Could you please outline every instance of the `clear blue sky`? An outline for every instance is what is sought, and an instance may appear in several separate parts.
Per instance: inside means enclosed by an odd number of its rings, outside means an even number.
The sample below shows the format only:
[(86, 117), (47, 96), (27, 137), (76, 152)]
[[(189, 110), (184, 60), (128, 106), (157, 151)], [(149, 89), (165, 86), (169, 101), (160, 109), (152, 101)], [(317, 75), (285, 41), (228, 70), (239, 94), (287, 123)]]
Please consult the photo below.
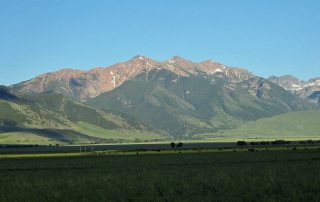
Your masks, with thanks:
[(314, 0), (142, 0), (0, 0), (0, 84), (8, 85), (24, 80), (30, 79), (39, 74), (57, 70), (66, 67), (82, 69), (88, 69), (98, 66), (106, 66), (118, 62), (127, 60), (138, 54), (144, 55), (160, 61), (165, 60), (175, 55), (181, 56), (194, 61), (202, 61), (210, 58), (221, 62), (227, 65), (244, 67), (260, 76), (291, 74), (303, 79), (320, 76), (320, 0)]

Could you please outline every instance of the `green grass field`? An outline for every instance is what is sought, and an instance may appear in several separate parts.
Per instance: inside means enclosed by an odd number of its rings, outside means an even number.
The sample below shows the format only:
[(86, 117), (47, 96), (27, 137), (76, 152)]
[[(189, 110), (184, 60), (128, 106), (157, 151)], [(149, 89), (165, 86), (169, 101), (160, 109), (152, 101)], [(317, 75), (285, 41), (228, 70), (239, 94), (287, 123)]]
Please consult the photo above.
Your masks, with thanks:
[(93, 137), (97, 137), (107, 139), (113, 140), (115, 142), (128, 142), (126, 143), (135, 142), (140, 142), (158, 140), (164, 140), (168, 138), (155, 133), (134, 130), (128, 131), (130, 130), (107, 130), (98, 126), (97, 126), (83, 122), (78, 122), (78, 124), (75, 130)]
[(104, 143), (125, 143), (144, 142), (148, 142), (163, 141), (168, 140), (168, 137), (151, 132), (146, 131), (130, 130), (108, 130), (104, 128), (91, 124), (79, 121), (77, 125), (72, 125), (68, 131), (64, 130), (51, 129), (55, 131), (55, 135), (48, 133), (44, 132), (40, 132), (36, 129), (30, 128), (22, 129), (21, 131), (7, 132), (0, 132), (0, 144), (36, 144), (41, 145), (58, 144), (62, 145), (75, 144), (89, 144), (97, 141), (100, 139), (102, 139)]
[(27, 132), (9, 132), (5, 133), (0, 133), (0, 144), (42, 144), (53, 144), (60, 143), (62, 142), (52, 140), (52, 139), (38, 135), (33, 133)]
[(197, 135), (195, 136), (201, 139), (209, 140), (213, 141), (228, 140), (233, 140), (233, 141), (241, 139), (250, 140), (254, 139), (261, 140), (265, 140), (284, 139), (288, 140), (313, 139), (320, 139), (320, 129), (319, 125), (320, 115), (320, 111), (316, 110), (312, 111), (303, 111), (287, 113), (267, 118), (263, 118), (256, 121), (248, 122), (239, 127), (234, 129), (221, 131), (216, 133), (209, 133)]
[[(256, 121), (247, 122), (240, 126), (234, 129), (224, 130), (213, 133), (207, 133), (194, 135), (192, 138), (186, 138), (182, 141), (203, 141), (226, 142), (235, 142), (239, 140), (252, 141), (272, 141), (277, 139), (294, 140), (306, 140), (311, 139), (316, 140), (320, 139), (320, 128), (319, 130), (320, 111), (314, 110), (312, 111), (303, 111), (287, 113), (267, 118), (263, 118)], [(62, 145), (79, 144), (88, 144), (102, 141), (102, 143), (109, 143), (164, 142), (171, 141), (169, 137), (151, 131), (137, 130), (110, 130), (85, 122), (80, 121), (75, 124), (71, 124), (69, 128), (53, 129), (48, 129), (49, 133), (45, 131), (40, 131), (36, 128), (29, 127), (16, 131), (10, 132), (0, 131), (0, 144), (37, 144), (41, 145), (58, 144)]]
[(320, 201), (320, 151), (316, 149), (295, 151), (287, 150), (248, 152), (215, 152), (171, 153), (140, 155), (83, 156), (77, 157), (29, 158), (0, 158), (0, 202), (15, 201), (142, 201), (291, 201)]

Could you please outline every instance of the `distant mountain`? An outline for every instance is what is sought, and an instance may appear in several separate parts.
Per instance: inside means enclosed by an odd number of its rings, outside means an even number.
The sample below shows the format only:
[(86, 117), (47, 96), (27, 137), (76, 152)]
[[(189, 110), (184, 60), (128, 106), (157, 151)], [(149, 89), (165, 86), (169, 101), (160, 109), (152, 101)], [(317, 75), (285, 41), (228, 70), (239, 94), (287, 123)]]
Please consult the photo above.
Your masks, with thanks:
[(271, 81), (290, 91), (295, 94), (302, 98), (307, 98), (310, 102), (315, 103), (319, 103), (320, 105), (320, 80), (319, 76), (318, 78), (311, 79), (308, 81), (301, 81), (296, 78), (292, 76), (286, 75), (288, 76), (282, 76), (278, 77), (274, 76), (267, 78)]
[(67, 96), (78, 101), (85, 101), (90, 98), (96, 97), (102, 93), (112, 90), (127, 81), (142, 73), (147, 73), (151, 70), (160, 69), (168, 70), (180, 76), (184, 76), (202, 74), (212, 75), (215, 74), (223, 74), (227, 77), (233, 80), (239, 81), (253, 77), (253, 74), (244, 69), (228, 67), (224, 65), (211, 60), (206, 61), (199, 63), (192, 62), (180, 57), (176, 56), (164, 62), (159, 62), (139, 55), (126, 62), (120, 63), (104, 68), (100, 67), (85, 71), (70, 69), (63, 69), (59, 71), (45, 74), (38, 76), (33, 79), (11, 86), (11, 88), (18, 92), (29, 93), (56, 92)]
[(101, 109), (117, 111), (134, 117), (155, 128), (175, 137), (192, 137), (193, 134), (204, 132), (215, 131), (229, 128), (233, 128), (246, 121), (274, 115), (291, 111), (306, 109), (310, 107), (305, 102), (279, 86), (269, 81), (262, 78), (256, 77), (244, 70), (244, 75), (237, 75), (235, 74), (230, 77), (222, 72), (215, 74), (205, 74), (197, 72), (191, 64), (186, 72), (195, 71), (184, 76), (182, 76), (163, 68), (155, 69), (142, 73), (113, 90), (102, 94), (94, 98), (87, 101), (87, 104)]
[(287, 90), (294, 92), (298, 91), (302, 89), (303, 89), (306, 84), (306, 82), (300, 80), (293, 76), (289, 75), (284, 75), (286, 76), (275, 77), (277, 76), (272, 76), (267, 79), (279, 85)]
[[(111, 115), (102, 115), (104, 110), (109, 114), (122, 114), (122, 121), (127, 121), (129, 126), (139, 130), (146, 130), (146, 125), (155, 130), (173, 137), (182, 138), (192, 138), (195, 133), (213, 132), (237, 127), (245, 122), (292, 111), (310, 109), (316, 106), (305, 101), (305, 99), (315, 100), (319, 98), (317, 79), (307, 82), (300, 81), (292, 76), (261, 78), (242, 68), (230, 67), (212, 60), (208, 60), (198, 63), (176, 56), (168, 60), (161, 62), (139, 55), (130, 60), (107, 67), (99, 67), (87, 71), (67, 69), (41, 75), (33, 79), (16, 84), (10, 87), (12, 91), (25, 96), (31, 101), (35, 95), (37, 101), (61, 114), (70, 118), (103, 127), (115, 127)], [(74, 101), (84, 103), (82, 104), (67, 104), (54, 94), (56, 93), (66, 96)], [(100, 119), (101, 116), (110, 118)], [(83, 104), (91, 105), (91, 107), (87, 107)], [(67, 103), (73, 103), (70, 99)], [(95, 112), (95, 108), (101, 109)]]

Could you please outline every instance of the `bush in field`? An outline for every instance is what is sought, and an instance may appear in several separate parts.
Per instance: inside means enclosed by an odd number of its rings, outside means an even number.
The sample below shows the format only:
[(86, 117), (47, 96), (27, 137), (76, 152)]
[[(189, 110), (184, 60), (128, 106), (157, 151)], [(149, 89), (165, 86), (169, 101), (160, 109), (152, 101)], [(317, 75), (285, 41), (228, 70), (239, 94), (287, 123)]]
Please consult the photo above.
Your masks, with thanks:
[(260, 141), (260, 145), (264, 146), (269, 145), (269, 142), (262, 141), (261, 143)]
[(171, 142), (170, 145), (172, 149), (174, 149), (176, 145), (174, 142)]
[(270, 143), (273, 145), (280, 145), (289, 144), (290, 142), (289, 141), (281, 140), (276, 140)]
[(238, 141), (237, 144), (239, 146), (246, 146), (248, 144), (244, 141)]
[(177, 145), (177, 148), (181, 148), (183, 145), (182, 141), (181, 143), (180, 141)]

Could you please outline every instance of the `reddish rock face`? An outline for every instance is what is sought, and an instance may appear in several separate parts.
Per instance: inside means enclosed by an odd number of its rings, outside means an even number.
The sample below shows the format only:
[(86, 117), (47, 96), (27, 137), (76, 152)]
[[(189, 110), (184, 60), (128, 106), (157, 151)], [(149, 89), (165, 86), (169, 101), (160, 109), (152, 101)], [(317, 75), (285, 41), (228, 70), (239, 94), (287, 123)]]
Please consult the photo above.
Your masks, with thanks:
[(71, 69), (63, 69), (59, 71), (45, 74), (38, 76), (33, 79), (11, 86), (15, 89), (21, 92), (30, 93), (38, 93), (52, 91), (63, 94), (80, 101), (84, 101), (90, 98), (96, 97), (102, 93), (109, 91), (119, 86), (126, 81), (131, 79), (143, 72), (148, 72), (153, 69), (164, 69), (173, 72), (178, 75), (183, 76), (190, 76), (188, 75), (203, 73), (211, 75), (216, 74), (224, 74), (226, 77), (236, 81), (250, 78), (254, 75), (243, 69), (231, 68), (211, 60), (208, 60), (200, 63), (196, 63), (177, 56), (163, 62), (159, 62), (143, 56), (138, 55), (128, 61), (112, 65), (108, 67), (99, 67), (86, 71)]
[(159, 64), (162, 64), (151, 59), (147, 58), (143, 56), (137, 56), (126, 62), (116, 64), (109, 67), (103, 68), (96, 68), (88, 71), (87, 73), (92, 74), (96, 74), (99, 78), (99, 82), (101, 90), (101, 91), (105, 92), (113, 89), (117, 87), (127, 80), (129, 80), (133, 78), (140, 73), (144, 71), (149, 71), (161, 65)]

